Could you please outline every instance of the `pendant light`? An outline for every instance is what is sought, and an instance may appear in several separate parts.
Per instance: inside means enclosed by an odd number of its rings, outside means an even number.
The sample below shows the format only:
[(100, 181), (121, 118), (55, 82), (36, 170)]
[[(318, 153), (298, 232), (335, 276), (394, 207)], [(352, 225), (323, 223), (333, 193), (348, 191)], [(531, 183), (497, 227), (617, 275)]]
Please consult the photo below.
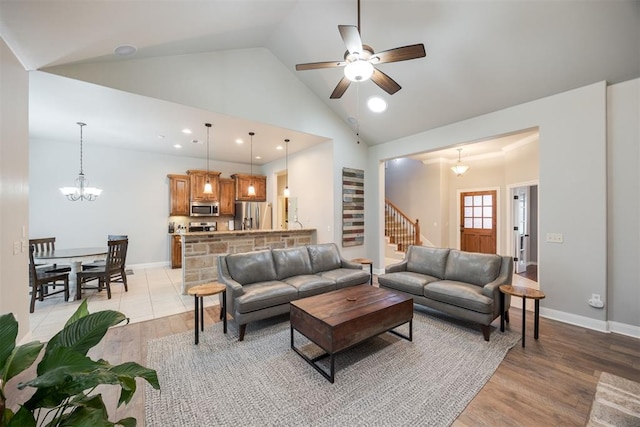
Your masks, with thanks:
[(253, 145), (253, 136), (256, 134), (253, 132), (249, 132), (249, 133), (251, 140), (251, 145), (250, 143), (251, 149), (251, 157), (250, 161), (251, 167), (251, 181), (247, 191), (249, 196), (255, 196), (256, 194), (255, 188), (253, 182), (253, 171), (252, 167), (253, 153), (252, 149)]
[(83, 128), (87, 124), (80, 122), (76, 122), (80, 127), (80, 173), (75, 181), (76, 185), (75, 187), (65, 187), (59, 188), (63, 195), (67, 197), (68, 200), (73, 201), (94, 201), (101, 194), (102, 190), (94, 187), (88, 187), (83, 171)]
[(462, 164), (461, 159), (461, 153), (462, 149), (458, 147), (458, 160), (455, 166), (454, 166), (450, 169), (458, 176), (460, 176), (466, 172), (469, 168), (469, 166), (465, 165)]
[(211, 127), (211, 123), (205, 123), (205, 125), (207, 129), (207, 171), (206, 180), (203, 193), (206, 194), (211, 194), (213, 193), (212, 186), (210, 182), (209, 173), (209, 132)]
[(286, 175), (286, 185), (283, 193), (284, 197), (290, 197), (290, 191), (288, 185), (288, 144), (290, 140), (289, 139), (285, 139), (285, 145), (286, 155), (285, 159)]

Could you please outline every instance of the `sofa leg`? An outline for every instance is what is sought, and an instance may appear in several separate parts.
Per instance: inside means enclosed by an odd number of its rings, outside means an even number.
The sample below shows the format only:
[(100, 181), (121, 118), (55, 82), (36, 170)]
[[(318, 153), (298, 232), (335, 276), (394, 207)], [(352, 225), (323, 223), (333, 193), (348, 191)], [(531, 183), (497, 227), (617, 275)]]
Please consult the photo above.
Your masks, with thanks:
[(243, 341), (244, 340), (244, 336), (246, 331), (246, 324), (241, 324), (243, 325), (239, 325), (239, 341)]
[(485, 341), (489, 341), (490, 333), (490, 326), (488, 325), (481, 325), (481, 328), (484, 338)]

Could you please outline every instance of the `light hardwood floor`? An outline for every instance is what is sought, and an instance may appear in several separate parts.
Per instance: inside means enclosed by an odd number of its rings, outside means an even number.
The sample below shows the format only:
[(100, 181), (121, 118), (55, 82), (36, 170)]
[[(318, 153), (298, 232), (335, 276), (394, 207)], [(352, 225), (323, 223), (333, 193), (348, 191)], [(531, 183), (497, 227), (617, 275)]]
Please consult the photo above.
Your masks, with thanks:
[[(453, 425), (458, 427), (501, 426), (583, 426), (586, 422), (600, 372), (605, 371), (636, 381), (640, 381), (640, 340), (615, 334), (602, 333), (542, 318), (540, 322), (540, 337), (538, 341), (533, 340), (533, 316), (528, 311), (526, 349), (517, 344), (507, 355), (491, 379), (472, 401)], [(92, 358), (103, 358), (114, 364), (130, 361), (146, 364), (147, 340), (193, 330), (193, 311), (110, 329), (101, 343), (90, 352)], [(144, 425), (144, 394), (140, 390), (128, 406), (114, 410), (118, 396), (113, 388), (104, 388), (103, 392), (113, 421), (131, 415), (139, 420), (138, 425)], [(221, 326), (212, 324), (219, 321), (219, 307), (213, 306), (205, 308), (205, 331)], [(521, 332), (521, 310), (513, 307), (510, 311), (511, 322), (507, 327)], [(184, 399), (194, 399), (198, 396), (185, 396)], [(500, 330), (494, 330), (491, 334), (498, 334)], [(19, 381), (23, 376), (11, 381)], [(163, 384), (164, 388), (172, 384)]]

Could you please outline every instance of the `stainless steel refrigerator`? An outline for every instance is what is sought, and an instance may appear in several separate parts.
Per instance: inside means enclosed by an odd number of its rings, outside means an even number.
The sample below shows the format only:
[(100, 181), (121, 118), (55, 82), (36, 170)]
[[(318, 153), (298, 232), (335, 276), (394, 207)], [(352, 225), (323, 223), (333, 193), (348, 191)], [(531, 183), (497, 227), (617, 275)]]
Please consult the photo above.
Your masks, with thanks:
[(272, 207), (271, 203), (265, 202), (236, 202), (235, 207), (235, 230), (251, 230), (272, 229)]

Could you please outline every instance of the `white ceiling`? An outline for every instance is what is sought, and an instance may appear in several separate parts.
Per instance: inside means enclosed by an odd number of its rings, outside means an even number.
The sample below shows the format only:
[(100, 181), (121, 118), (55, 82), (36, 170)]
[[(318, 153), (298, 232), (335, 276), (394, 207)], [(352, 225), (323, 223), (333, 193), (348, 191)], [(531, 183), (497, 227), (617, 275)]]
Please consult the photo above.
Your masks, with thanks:
[[(369, 81), (350, 87), (340, 101), (328, 99), (341, 76), (341, 68), (296, 72), (297, 77), (347, 123), (350, 117), (359, 119), (361, 138), (371, 146), (600, 81), (615, 83), (640, 77), (640, 1), (586, 0), (524, 1), (492, 0), (466, 1), (436, 0), (362, 0), (361, 29), (363, 42), (379, 51), (415, 43), (425, 43), (427, 58), (377, 66), (404, 87), (391, 97)], [(338, 24), (357, 25), (356, 0), (220, 0), (198, 1), (0, 0), (0, 34), (26, 68), (33, 71), (68, 63), (127, 60), (112, 55), (117, 45), (130, 44), (138, 47), (136, 58), (254, 47), (268, 48), (291, 71), (297, 63), (340, 60), (345, 49), (337, 28)], [(233, 142), (238, 136), (247, 138), (247, 129), (254, 129), (257, 138), (268, 136), (273, 141), (291, 138), (290, 154), (324, 140), (316, 137), (163, 101), (147, 98), (43, 73), (34, 73), (31, 79), (30, 114), (30, 137), (55, 140), (78, 141), (78, 112), (92, 107), (101, 118), (100, 122), (86, 124), (85, 139), (96, 143), (171, 154), (206, 157), (205, 148), (189, 141), (206, 139), (204, 122), (213, 121), (212, 156), (221, 160), (247, 163), (246, 153)], [(381, 96), (390, 104), (387, 112), (377, 115), (357, 106), (373, 95)], [(262, 164), (284, 155), (282, 151), (264, 149)], [(187, 137), (179, 132), (187, 125), (197, 132)], [(179, 151), (170, 147), (178, 141), (186, 147)], [(457, 156), (456, 150), (448, 150), (450, 159)]]

